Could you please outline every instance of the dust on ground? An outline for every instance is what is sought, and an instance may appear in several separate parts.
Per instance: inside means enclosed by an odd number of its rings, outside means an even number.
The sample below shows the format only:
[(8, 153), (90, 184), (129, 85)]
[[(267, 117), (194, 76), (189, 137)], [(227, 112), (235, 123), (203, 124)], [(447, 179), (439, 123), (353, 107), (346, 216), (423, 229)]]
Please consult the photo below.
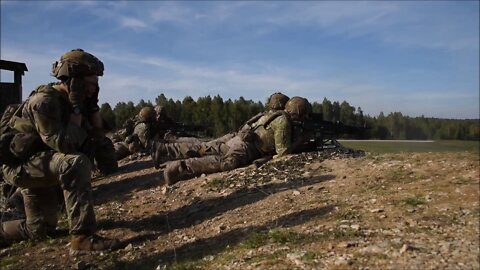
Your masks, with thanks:
[[(326, 150), (322, 152), (298, 154), (271, 161), (258, 168), (253, 166), (196, 178), (178, 183), (169, 189), (164, 186), (161, 172), (155, 169), (149, 157), (122, 161), (120, 171), (114, 175), (92, 180), (99, 231), (104, 236), (120, 238), (124, 242), (120, 250), (73, 257), (68, 254), (68, 234), (40, 242), (22, 242), (0, 251), (0, 268), (5, 269), (447, 269), (479, 269), (479, 156), (470, 152), (373, 154), (362, 155), (355, 151)], [(60, 225), (64, 232), (68, 226), (64, 218)]]

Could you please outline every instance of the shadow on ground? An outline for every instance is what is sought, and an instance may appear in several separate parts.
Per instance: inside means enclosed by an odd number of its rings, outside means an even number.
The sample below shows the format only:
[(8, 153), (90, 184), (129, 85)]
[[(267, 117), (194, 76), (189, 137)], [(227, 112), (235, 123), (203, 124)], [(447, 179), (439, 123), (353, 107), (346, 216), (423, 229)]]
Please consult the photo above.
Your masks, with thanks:
[(271, 195), (290, 189), (295, 189), (331, 180), (335, 178), (333, 175), (324, 175), (309, 179), (297, 180), (279, 183), (271, 183), (256, 187), (250, 188), (242, 188), (226, 196), (219, 197), (203, 200), (195, 200), (188, 204), (173, 211), (161, 212), (155, 215), (141, 219), (135, 220), (103, 220), (99, 221), (98, 226), (104, 230), (119, 228), (123, 228), (138, 232), (146, 230), (157, 232), (140, 236), (136, 239), (130, 239), (128, 242), (135, 244), (147, 240), (155, 239), (171, 230), (186, 228), (201, 223), (206, 220), (209, 220), (226, 212), (261, 200)]
[(328, 205), (323, 207), (304, 210), (283, 216), (273, 220), (260, 226), (253, 226), (235, 229), (212, 237), (198, 240), (192, 243), (185, 244), (178, 247), (173, 247), (163, 252), (153, 255), (143, 257), (137, 261), (127, 262), (116, 262), (108, 269), (133, 269), (141, 266), (142, 268), (151, 267), (147, 269), (154, 269), (160, 262), (165, 265), (176, 263), (180, 263), (199, 259), (209, 255), (214, 255), (222, 252), (229, 246), (234, 246), (240, 243), (250, 235), (254, 233), (266, 231), (273, 228), (284, 227), (291, 227), (302, 224), (314, 219), (318, 219), (323, 217), (334, 210), (335, 205)]

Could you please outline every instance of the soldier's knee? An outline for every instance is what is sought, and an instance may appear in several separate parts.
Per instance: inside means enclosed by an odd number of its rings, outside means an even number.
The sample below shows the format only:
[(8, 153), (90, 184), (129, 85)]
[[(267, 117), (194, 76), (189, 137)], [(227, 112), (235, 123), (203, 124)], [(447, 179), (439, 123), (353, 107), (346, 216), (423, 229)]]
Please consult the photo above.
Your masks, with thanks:
[(238, 168), (242, 166), (242, 162), (238, 159), (230, 157), (228, 158), (226, 158), (221, 161), (220, 166), (221, 171), (227, 171), (232, 170)]
[(61, 159), (61, 163), (59, 167), (59, 179), (63, 188), (68, 190), (69, 189), (77, 187), (82, 187), (90, 183), (91, 165), (92, 167), (90, 160), (83, 154), (78, 154), (74, 155), (67, 155)]

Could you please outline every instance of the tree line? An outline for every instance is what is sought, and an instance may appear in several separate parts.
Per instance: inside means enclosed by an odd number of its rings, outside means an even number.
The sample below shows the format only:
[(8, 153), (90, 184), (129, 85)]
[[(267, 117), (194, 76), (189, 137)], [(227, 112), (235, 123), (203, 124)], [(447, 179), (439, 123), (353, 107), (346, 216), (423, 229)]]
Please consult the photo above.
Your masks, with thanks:
[[(332, 102), (325, 97), (322, 102), (312, 101), (313, 112), (323, 114), (323, 120), (335, 122), (339, 121), (346, 125), (368, 127), (367, 132), (351, 138), (364, 139), (395, 139), (418, 140), (479, 140), (480, 136), (479, 119), (469, 119), (465, 120), (432, 118), (428, 117), (412, 117), (406, 116), (399, 112), (393, 112), (386, 115), (382, 112), (377, 116), (364, 115), (360, 107), (356, 108), (345, 101), (341, 102), (336, 101)], [(130, 101), (117, 103), (113, 109), (108, 103), (101, 104), (101, 113), (111, 130), (120, 129), (126, 120), (134, 116), (145, 106), (164, 106), (170, 118), (181, 123), (201, 125), (206, 126), (205, 135), (211, 137), (217, 137), (232, 131), (237, 130), (240, 126), (254, 115), (265, 110), (265, 105), (261, 102), (256, 102), (242, 98), (234, 100), (229, 99), (225, 100), (218, 95), (201, 97), (196, 100), (189, 96), (185, 97), (182, 101), (167, 98), (164, 94), (160, 94), (154, 102), (141, 100), (136, 104)]]

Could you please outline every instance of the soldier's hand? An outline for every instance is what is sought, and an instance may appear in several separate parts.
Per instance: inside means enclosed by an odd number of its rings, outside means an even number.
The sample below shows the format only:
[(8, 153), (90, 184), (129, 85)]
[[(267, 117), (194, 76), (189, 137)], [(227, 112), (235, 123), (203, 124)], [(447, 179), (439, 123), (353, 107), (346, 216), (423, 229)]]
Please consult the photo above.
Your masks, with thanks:
[(85, 98), (85, 85), (82, 78), (73, 78), (70, 80), (69, 89), (69, 101), (71, 102), (72, 106), (77, 113), (78, 113), (84, 110), (83, 105)]
[(91, 96), (86, 98), (85, 101), (85, 109), (87, 113), (88, 114), (92, 114), (99, 111), (100, 109), (98, 105), (98, 99), (99, 89), (97, 86), (97, 89)]

